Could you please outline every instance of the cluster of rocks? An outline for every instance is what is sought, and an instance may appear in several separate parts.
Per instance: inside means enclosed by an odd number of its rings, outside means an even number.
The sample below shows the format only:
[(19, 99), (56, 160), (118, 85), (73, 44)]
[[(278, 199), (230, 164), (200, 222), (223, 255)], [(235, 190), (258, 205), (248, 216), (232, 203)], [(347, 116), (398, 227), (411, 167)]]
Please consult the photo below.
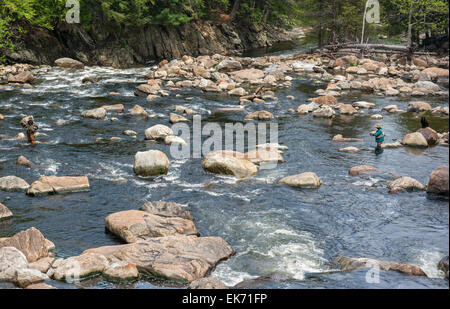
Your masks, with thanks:
[(34, 79), (34, 75), (30, 71), (35, 69), (39, 67), (27, 64), (15, 64), (6, 66), (0, 65), (0, 86), (1, 88), (3, 83), (9, 86), (20, 86), (26, 88), (33, 88), (32, 83)]

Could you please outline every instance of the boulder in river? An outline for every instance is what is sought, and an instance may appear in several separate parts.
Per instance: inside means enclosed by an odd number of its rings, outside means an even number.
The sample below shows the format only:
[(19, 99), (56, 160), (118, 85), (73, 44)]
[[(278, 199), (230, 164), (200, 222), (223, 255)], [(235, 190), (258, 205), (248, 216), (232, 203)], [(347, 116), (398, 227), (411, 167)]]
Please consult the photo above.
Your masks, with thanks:
[(278, 149), (276, 148), (266, 147), (268, 148), (261, 148), (256, 150), (250, 151), (244, 154), (245, 158), (246, 159), (255, 164), (260, 165), (264, 163), (282, 163), (286, 162), (285, 160)]
[(32, 263), (37, 261), (42, 258), (48, 257), (49, 254), (47, 241), (40, 231), (35, 228), (31, 228), (20, 232), (11, 237), (7, 238), (0, 239), (0, 248), (7, 247), (13, 247), (17, 249), (22, 252), (25, 256), (28, 262)]
[(423, 128), (418, 130), (417, 132), (423, 135), (426, 140), (428, 144), (428, 146), (433, 146), (437, 144), (439, 140), (439, 137), (437, 132), (429, 127), (425, 128)]
[(105, 118), (107, 113), (106, 109), (102, 108), (97, 108), (95, 109), (87, 110), (82, 112), (81, 116), (85, 118), (101, 119)]
[(242, 65), (240, 62), (233, 60), (223, 60), (218, 64), (217, 69), (219, 72), (224, 73), (242, 70)]
[(0, 221), (3, 220), (8, 219), (12, 217), (13, 217), (13, 213), (4, 205), (1, 202), (0, 205)]
[(408, 104), (408, 112), (412, 112), (416, 113), (421, 112), (431, 111), (432, 108), (431, 105), (425, 102), (412, 102)]
[(272, 120), (274, 119), (274, 115), (268, 111), (262, 110), (263, 111), (258, 111), (250, 114), (245, 117), (245, 120), (254, 120), (267, 121)]
[(388, 183), (388, 188), (390, 189), (389, 193), (396, 193), (404, 191), (423, 191), (427, 188), (425, 186), (416, 180), (410, 177), (402, 177)]
[(349, 175), (352, 176), (367, 176), (375, 172), (379, 172), (380, 171), (376, 168), (372, 166), (366, 165), (360, 165), (362, 166), (358, 166), (352, 167), (349, 171)]
[(319, 107), (320, 106), (315, 103), (312, 103), (308, 104), (303, 104), (298, 107), (297, 112), (298, 114), (303, 115), (308, 114), (318, 109)]
[(345, 115), (353, 115), (358, 113), (358, 111), (350, 104), (342, 104), (339, 109), (339, 113)]
[(421, 268), (417, 266), (406, 264), (400, 264), (398, 263), (367, 258), (353, 258), (342, 256), (334, 259), (334, 261), (340, 264), (342, 271), (349, 271), (358, 269), (363, 268), (373, 268), (377, 267), (382, 270), (387, 271), (395, 271), (400, 272), (406, 274), (418, 276), (427, 276), (425, 272)]
[(316, 98), (312, 98), (311, 101), (316, 104), (320, 106), (324, 105), (329, 106), (334, 106), (338, 104), (338, 100), (333, 96), (325, 95), (326, 96), (321, 96)]
[(222, 238), (216, 237), (201, 237), (181, 235), (154, 238), (130, 244), (115, 246), (103, 247), (87, 250), (83, 253), (96, 253), (101, 254), (113, 261), (123, 261), (136, 265), (141, 273), (147, 274), (159, 277), (163, 277), (175, 280), (191, 282), (204, 277), (221, 261), (227, 259), (235, 253), (231, 246), (225, 242)]
[(332, 107), (326, 106), (324, 106), (318, 109), (313, 112), (313, 116), (319, 118), (331, 118), (336, 114)]
[(26, 191), (30, 186), (26, 181), (21, 178), (14, 176), (6, 176), (1, 178), (0, 179), (0, 190), (7, 191)]
[(55, 61), (55, 64), (59, 67), (65, 69), (84, 69), (84, 65), (82, 62), (69, 58), (60, 58)]
[(113, 105), (103, 105), (101, 108), (105, 109), (106, 111), (119, 112), (124, 112), (124, 105), (122, 104), (115, 104)]
[(102, 255), (94, 253), (88, 253), (73, 257), (61, 260), (58, 260), (53, 263), (52, 268), (49, 272), (55, 280), (65, 280), (69, 282), (85, 278), (91, 276), (95, 275), (100, 274), (105, 270), (109, 263), (107, 259)]
[(345, 148), (341, 148), (337, 151), (341, 152), (354, 153), (360, 152), (359, 151), (361, 150), (356, 147), (347, 147)]
[(30, 285), (40, 283), (44, 281), (49, 279), (48, 276), (35, 269), (29, 269), (23, 268), (17, 270), (16, 273), (14, 280), (17, 285), (22, 288), (25, 288)]
[(166, 175), (168, 173), (169, 165), (169, 160), (166, 155), (162, 152), (157, 150), (151, 150), (144, 152), (139, 152), (135, 155), (134, 164), (134, 171), (136, 175), (145, 177), (152, 176)]
[(188, 210), (184, 210), (182, 206), (176, 203), (172, 202), (165, 202), (160, 201), (156, 202), (147, 202), (142, 206), (140, 210), (151, 214), (163, 217), (177, 217), (182, 218), (193, 221), (194, 219)]
[(14, 281), (17, 270), (24, 269), (28, 268), (28, 262), (24, 254), (15, 247), (0, 247), (0, 281)]
[(23, 156), (19, 156), (16, 162), (17, 165), (23, 166), (29, 168), (33, 168), (34, 166), (34, 164), (30, 162), (27, 158)]
[(174, 135), (173, 130), (168, 127), (164, 125), (156, 125), (150, 128), (149, 128), (145, 131), (145, 135), (147, 140), (164, 140), (167, 136), (172, 135)]
[(37, 270), (43, 273), (47, 273), (47, 271), (48, 271), (55, 260), (55, 259), (56, 258), (48, 256), (50, 257), (45, 257), (38, 260), (34, 262), (29, 264), (29, 268)]
[(264, 78), (264, 72), (260, 70), (252, 68), (248, 69), (230, 72), (229, 75), (233, 78), (237, 80), (250, 81), (254, 81), (259, 80)]
[(402, 144), (406, 146), (415, 147), (428, 147), (428, 143), (426, 139), (421, 133), (415, 132), (416, 133), (412, 133), (405, 135), (405, 136), (402, 140)]
[(208, 290), (213, 290), (218, 289), (223, 290), (228, 288), (225, 284), (216, 278), (208, 277), (210, 278), (202, 278), (194, 281), (190, 283), (189, 288), (189, 289)]
[(446, 278), (449, 279), (449, 256), (446, 256), (439, 262), (438, 267), (441, 271), (443, 271)]
[(305, 172), (307, 173), (297, 174), (299, 175), (290, 176), (283, 178), (276, 183), (279, 184), (283, 184), (294, 187), (307, 188), (319, 188), (323, 183), (319, 177), (314, 173), (310, 172)]
[(208, 172), (219, 174), (232, 175), (238, 178), (245, 178), (253, 176), (257, 174), (258, 168), (253, 163), (246, 159), (244, 154), (238, 152), (230, 151), (216, 151), (208, 154), (202, 164), (203, 169)]
[(9, 75), (8, 78), (8, 82), (11, 83), (31, 83), (34, 79), (34, 78), (33, 74), (28, 71), (23, 71), (15, 75)]
[(103, 272), (103, 275), (107, 278), (114, 281), (133, 281), (139, 278), (139, 272), (137, 268), (134, 264), (132, 264), (125, 262), (111, 262), (106, 268)]
[(168, 145), (176, 144), (181, 145), (187, 145), (187, 142), (183, 139), (182, 138), (177, 136), (169, 135), (164, 140), (165, 144)]
[(147, 117), (148, 115), (147, 111), (145, 111), (140, 105), (136, 105), (131, 109), (129, 111), (132, 116), (143, 116)]
[(107, 230), (116, 235), (128, 243), (133, 243), (140, 240), (144, 240), (155, 237), (159, 237), (170, 236), (179, 234), (190, 235), (198, 235), (198, 232), (192, 220), (176, 217), (164, 217), (152, 214), (147, 212), (135, 210), (128, 211), (124, 211), (112, 214), (106, 218), (105, 223)]
[(170, 123), (175, 124), (181, 122), (189, 122), (189, 120), (185, 117), (174, 113), (170, 113), (169, 118)]
[(449, 166), (440, 166), (431, 173), (429, 181), (427, 187), (427, 193), (450, 196), (449, 195)]
[(358, 138), (344, 138), (342, 134), (337, 134), (339, 135), (335, 135), (332, 139), (333, 142), (362, 142), (365, 140)]
[(36, 196), (38, 195), (55, 194), (64, 193), (81, 192), (90, 190), (90, 186), (88, 178), (85, 176), (75, 177), (71, 177), (43, 176), (38, 180), (32, 183), (30, 187), (27, 192), (28, 195)]

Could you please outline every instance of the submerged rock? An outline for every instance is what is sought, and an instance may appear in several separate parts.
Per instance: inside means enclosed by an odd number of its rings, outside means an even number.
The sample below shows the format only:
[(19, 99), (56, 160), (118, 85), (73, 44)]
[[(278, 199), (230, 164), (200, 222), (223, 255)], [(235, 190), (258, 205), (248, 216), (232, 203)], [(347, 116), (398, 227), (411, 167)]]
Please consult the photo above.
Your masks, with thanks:
[(39, 195), (54, 194), (80, 192), (86, 191), (90, 190), (90, 186), (88, 178), (86, 176), (74, 177), (69, 177), (45, 176), (32, 183), (32, 184), (26, 193), (29, 195), (35, 196)]
[(1, 202), (0, 205), (0, 221), (3, 220), (8, 219), (12, 217), (13, 217), (13, 213), (4, 205)]
[(342, 256), (334, 259), (334, 261), (340, 264), (342, 271), (349, 271), (358, 269), (363, 268), (371, 268), (378, 267), (382, 270), (387, 271), (395, 271), (411, 275), (420, 276), (427, 276), (421, 268), (417, 266), (406, 264), (401, 264), (393, 262), (379, 260), (367, 258), (351, 258)]
[(427, 193), (449, 196), (449, 166), (440, 166), (431, 173), (427, 188)]
[(134, 171), (136, 175), (146, 177), (151, 176), (155, 176), (164, 175), (168, 173), (169, 165), (169, 160), (166, 155), (162, 152), (157, 150), (152, 150), (145, 152), (139, 152), (135, 155), (134, 164)]
[(14, 176), (8, 176), (0, 178), (0, 190), (7, 191), (23, 191), (27, 190), (30, 186), (26, 181), (21, 178)]
[(257, 174), (258, 168), (253, 163), (246, 159), (244, 154), (232, 151), (216, 151), (208, 154), (202, 164), (203, 169), (208, 172), (219, 174), (232, 175), (238, 178), (245, 178), (253, 176)]
[(365, 140), (358, 138), (344, 138), (343, 135), (339, 134), (337, 135), (335, 135), (332, 139), (333, 142), (362, 142)]
[(297, 174), (299, 175), (290, 176), (283, 178), (276, 183), (279, 184), (284, 184), (290, 186), (304, 188), (319, 188), (323, 183), (318, 176), (314, 173), (310, 172), (305, 172), (307, 173)]
[(140, 240), (144, 240), (155, 237), (159, 237), (170, 236), (178, 234), (191, 235), (198, 235), (198, 232), (192, 220), (175, 217), (164, 217), (152, 214), (147, 212), (134, 210), (115, 213), (110, 215), (106, 218), (105, 223), (106, 228), (112, 233), (129, 243), (133, 243)]
[(345, 147), (347, 148), (342, 148), (337, 151), (342, 152), (344, 152), (355, 153), (360, 151), (361, 150), (355, 147)]
[(416, 180), (410, 177), (402, 177), (388, 183), (388, 188), (390, 189), (389, 193), (396, 193), (404, 191), (423, 191), (427, 188), (426, 187)]

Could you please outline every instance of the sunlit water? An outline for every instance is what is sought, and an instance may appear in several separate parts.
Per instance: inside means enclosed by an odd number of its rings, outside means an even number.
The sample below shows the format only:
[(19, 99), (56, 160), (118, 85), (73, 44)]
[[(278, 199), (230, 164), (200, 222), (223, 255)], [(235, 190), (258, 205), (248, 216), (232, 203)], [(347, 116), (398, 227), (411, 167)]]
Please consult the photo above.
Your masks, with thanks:
[[(288, 113), (314, 95), (315, 89), (327, 87), (304, 78), (295, 80), (292, 88), (277, 92), (278, 102), (262, 105), (254, 104), (247, 107), (248, 112), (263, 109), (273, 112), (279, 125), (279, 143), (289, 147), (284, 156), (287, 162), (272, 170), (261, 170), (257, 176), (244, 180), (204, 173), (201, 167), (201, 159), (172, 160), (168, 176), (152, 179), (139, 178), (132, 172), (135, 152), (152, 149), (162, 150), (170, 157), (169, 146), (144, 140), (144, 130), (156, 124), (169, 125), (168, 116), (176, 104), (192, 108), (202, 114), (204, 124), (208, 121), (242, 121), (243, 115), (211, 117), (209, 111), (218, 107), (236, 107), (239, 100), (223, 95), (202, 94), (199, 90), (183, 90), (152, 102), (134, 96), (135, 87), (142, 82), (149, 69), (117, 70), (92, 66), (81, 72), (71, 73), (54, 68), (37, 75), (37, 84), (35, 89), (0, 88), (0, 112), (6, 117), (0, 124), (0, 176), (17, 175), (30, 183), (45, 175), (72, 176), (87, 175), (92, 186), (90, 192), (30, 198), (23, 193), (0, 192), (0, 201), (13, 211), (14, 219), (0, 222), (0, 237), (6, 237), (33, 226), (55, 243), (57, 257), (70, 257), (92, 247), (119, 244), (119, 240), (105, 232), (104, 218), (111, 213), (138, 208), (146, 201), (174, 201), (188, 207), (195, 219), (197, 228), (203, 236), (220, 236), (233, 246), (238, 254), (217, 266), (211, 275), (231, 286), (244, 280), (272, 274), (283, 275), (284, 281), (269, 280), (258, 284), (262, 288), (448, 288), (448, 282), (437, 268), (437, 263), (449, 251), (449, 200), (432, 198), (421, 192), (389, 195), (386, 185), (392, 174), (412, 177), (426, 184), (432, 171), (440, 165), (448, 165), (449, 148), (440, 146), (422, 150), (404, 148), (390, 149), (377, 156), (374, 152), (374, 139), (368, 135), (379, 121), (370, 119), (371, 114), (380, 113), (384, 106), (395, 104), (406, 110), (409, 99), (389, 98), (358, 94), (340, 98), (342, 103), (364, 100), (376, 103), (376, 109), (355, 117), (337, 117), (332, 120), (320, 120)], [(423, 268), (430, 278), (421, 278), (389, 272), (382, 273), (379, 284), (366, 283), (366, 270), (340, 273), (331, 259), (339, 255), (376, 258), (414, 264)], [(147, 119), (109, 112), (108, 118), (117, 117), (119, 121), (82, 119), (80, 115), (83, 110), (118, 103), (124, 104), (127, 112), (137, 103), (158, 117)], [(420, 128), (420, 119), (410, 114), (386, 115), (382, 121), (388, 142), (401, 139), (405, 134)], [(300, 190), (274, 184), (279, 178), (307, 171), (316, 172), (325, 184), (319, 190)], [(19, 124), (21, 117), (33, 114), (42, 132), (49, 135), (37, 139), (51, 144), (31, 146), (12, 137), (23, 131)], [(86, 287), (103, 288), (123, 287), (134, 288), (158, 288), (167, 284), (145, 280), (129, 285), (114, 285), (98, 278), (81, 284)], [(374, 165), (387, 173), (367, 178), (350, 177), (347, 172), (351, 167), (363, 164)], [(448, 119), (429, 117), (429, 123), (439, 132), (448, 132)], [(331, 138), (337, 134), (365, 139), (362, 143), (332, 143)], [(18, 155), (23, 155), (42, 168), (30, 169), (15, 165)], [(100, 83), (93, 85), (82, 85), (81, 78), (93, 75), (100, 77)], [(362, 150), (356, 154), (340, 153), (337, 149), (354, 145)], [(447, 105), (446, 98), (425, 98), (434, 106)], [(126, 128), (139, 132), (136, 140), (121, 134)], [(94, 142), (98, 138), (122, 137), (121, 141)], [(111, 91), (120, 92), (122, 96), (110, 96)], [(54, 125), (58, 121), (65, 121), (63, 126)], [(294, 101), (285, 98), (294, 94)], [(60, 283), (60, 287), (74, 288)]]

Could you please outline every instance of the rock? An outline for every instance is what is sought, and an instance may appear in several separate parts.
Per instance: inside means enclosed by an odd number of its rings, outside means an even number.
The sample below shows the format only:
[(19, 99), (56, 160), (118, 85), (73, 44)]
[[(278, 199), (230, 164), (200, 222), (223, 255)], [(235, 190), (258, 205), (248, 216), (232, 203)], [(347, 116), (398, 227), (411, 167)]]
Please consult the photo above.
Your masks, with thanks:
[(148, 114), (141, 106), (137, 105), (136, 105), (130, 110), (129, 111), (132, 116), (148, 116)]
[(141, 208), (140, 210), (151, 214), (163, 217), (177, 217), (193, 221), (194, 219), (188, 210), (184, 210), (182, 206), (176, 203), (172, 202), (146, 202)]
[(419, 129), (417, 132), (423, 135), (426, 140), (427, 140), (428, 146), (433, 146), (437, 144), (439, 140), (439, 136), (438, 136), (437, 132), (432, 129), (428, 127), (427, 128)]
[(380, 171), (376, 168), (368, 165), (360, 165), (362, 166), (358, 166), (352, 167), (349, 171), (349, 175), (354, 176), (366, 176), (371, 174), (374, 172), (378, 172)]
[(427, 68), (422, 71), (417, 77), (417, 79), (422, 80), (434, 80), (440, 78), (449, 78), (449, 70), (435, 67), (430, 67), (432, 68)]
[(189, 122), (189, 120), (183, 116), (173, 113), (170, 113), (169, 118), (170, 118), (169, 122), (173, 124), (181, 122)]
[(160, 85), (158, 83), (154, 83), (150, 85), (148, 84), (143, 84), (139, 85), (135, 91), (135, 96), (144, 97), (148, 97), (148, 95), (157, 95), (158, 93), (161, 89)]
[(3, 220), (9, 219), (9, 218), (13, 217), (13, 213), (4, 205), (1, 202), (0, 205), (0, 221)]
[(440, 86), (430, 81), (417, 81), (414, 86), (417, 90), (422, 92), (425, 94), (433, 94), (437, 92), (440, 92), (441, 90)]
[(342, 67), (353, 66), (357, 66), (359, 62), (359, 59), (355, 56), (344, 56), (337, 59), (336, 60), (334, 64), (334, 67)]
[(87, 76), (89, 77), (84, 77), (82, 80), (82, 84), (94, 84), (99, 82), (99, 78), (95, 76)]
[(105, 117), (107, 113), (106, 109), (102, 108), (95, 108), (97, 109), (87, 110), (82, 112), (81, 116), (85, 118), (101, 119)]
[(443, 271), (446, 278), (449, 279), (449, 256), (446, 256), (439, 262), (438, 267), (441, 271)]
[(59, 67), (65, 69), (84, 69), (84, 65), (82, 62), (69, 58), (60, 58), (55, 61), (55, 64)]
[(313, 116), (319, 118), (331, 118), (336, 114), (334, 110), (330, 107), (329, 106), (325, 106), (318, 109), (313, 112)]
[(175, 113), (180, 113), (188, 115), (194, 115), (198, 113), (194, 110), (183, 106), (176, 105), (178, 106), (175, 106)]
[(285, 97), (287, 98), (285, 99), (294, 100), (295, 100), (295, 97), (291, 95), (289, 95)]
[(164, 140), (167, 136), (172, 135), (174, 135), (173, 131), (169, 127), (162, 125), (155, 125), (145, 131), (145, 135), (147, 140)]
[(400, 94), (400, 91), (393, 88), (388, 88), (387, 90), (386, 88), (385, 94), (386, 92), (386, 96), (396, 96)]
[(23, 71), (16, 75), (9, 75), (8, 78), (8, 82), (11, 83), (31, 83), (34, 79), (34, 78), (33, 74), (28, 71)]
[(229, 72), (242, 70), (242, 65), (240, 62), (232, 60), (224, 60), (218, 64), (217, 69), (219, 72), (224, 73)]
[(137, 134), (137, 132), (132, 130), (126, 130), (122, 133), (125, 135), (130, 136), (136, 136)]
[(408, 112), (422, 112), (431, 111), (431, 109), (432, 109), (430, 104), (423, 102), (412, 102), (408, 104)]
[(426, 276), (425, 272), (421, 268), (417, 266), (406, 264), (401, 264), (393, 262), (384, 261), (366, 258), (356, 258), (342, 257), (338, 257), (333, 260), (341, 265), (341, 271), (349, 271), (358, 269), (363, 268), (371, 268), (378, 267), (382, 270), (387, 271), (395, 271), (411, 275), (420, 276)]
[[(354, 67), (349, 67), (346, 69), (346, 73), (352, 74), (356, 74), (358, 73), (360, 69), (358, 67), (352, 66)], [(367, 74), (367, 71), (366, 72)]]
[(227, 259), (235, 253), (233, 249), (221, 238), (217, 237), (200, 237), (192, 236), (179, 235), (149, 239), (144, 242), (139, 242), (131, 244), (98, 248), (85, 251), (85, 253), (99, 253), (114, 261), (122, 261), (136, 265), (141, 273), (149, 274), (154, 276), (167, 278), (180, 281), (187, 281), (191, 282), (204, 277), (221, 261)]
[(30, 285), (40, 283), (44, 281), (49, 279), (46, 275), (37, 270), (33, 269), (18, 269), (14, 280), (17, 285), (22, 288), (25, 288)]
[(399, 110), (397, 106), (395, 105), (389, 105), (385, 107), (381, 110), (384, 111), (391, 113), (395, 113), (399, 112)]
[(135, 155), (134, 166), (134, 171), (136, 175), (145, 177), (152, 176), (166, 175), (168, 173), (169, 165), (169, 160), (166, 155), (162, 152), (157, 150), (151, 150), (146, 152), (139, 152)]
[(255, 164), (259, 165), (263, 163), (284, 163), (285, 161), (278, 149), (274, 148), (261, 148), (256, 150), (250, 151), (244, 154), (245, 159), (246, 159)]
[(414, 147), (428, 147), (428, 143), (424, 136), (420, 133), (416, 132), (414, 133), (407, 134), (403, 139), (402, 142), (403, 145)]
[(258, 111), (250, 114), (246, 116), (244, 120), (256, 120), (267, 121), (272, 120), (274, 119), (274, 115), (271, 113), (267, 111), (261, 110), (263, 111)]
[(254, 98), (253, 101), (253, 103), (262, 104), (266, 103), (265, 100), (258, 98)]
[(383, 115), (379, 114), (375, 114), (370, 117), (371, 119), (380, 120), (384, 118)]
[(431, 173), (427, 188), (427, 193), (450, 196), (449, 195), (449, 166), (440, 166)]
[(244, 154), (232, 151), (216, 151), (208, 154), (202, 164), (203, 169), (208, 172), (219, 174), (232, 175), (238, 178), (245, 178), (250, 177), (256, 175), (258, 171), (257, 167), (253, 163), (248, 160), (244, 158)]
[(159, 98), (159, 96), (151, 94), (149, 94), (146, 98), (147, 101), (153, 101)]
[(81, 192), (90, 190), (90, 186), (88, 178), (86, 176), (74, 177), (69, 177), (45, 176), (32, 183), (30, 187), (27, 192), (28, 195), (37, 196), (37, 195), (54, 194), (64, 193)]
[(57, 289), (57, 288), (48, 284), (42, 283), (38, 283), (36, 284), (32, 284), (26, 287), (26, 289), (35, 289), (40, 290), (53, 289)]
[(338, 100), (334, 97), (332, 96), (326, 95), (321, 97), (313, 98), (311, 100), (312, 102), (320, 106), (325, 105), (330, 106), (334, 106), (338, 104)]
[(373, 103), (371, 103), (363, 101), (357, 101), (359, 102), (355, 102), (351, 105), (356, 108), (373, 109), (376, 105)]
[(358, 148), (354, 147), (346, 147), (348, 148), (343, 148), (339, 149), (339, 152), (344, 152), (355, 153), (361, 151)]
[(113, 105), (105, 105), (100, 108), (102, 108), (106, 110), (106, 111), (123, 112), (124, 112), (124, 105), (122, 104), (117, 104)]
[(8, 176), (0, 178), (0, 190), (7, 191), (23, 191), (27, 190), (30, 186), (26, 181), (18, 177), (14, 176)]
[(19, 133), (18, 134), (15, 138), (18, 140), (25, 140), (26, 138), (25, 134), (21, 132)]
[(312, 103), (308, 104), (304, 104), (299, 106), (297, 110), (297, 114), (298, 113), (301, 115), (307, 114), (312, 112), (318, 109), (319, 109), (319, 105), (318, 105), (315, 103)]
[(440, 106), (433, 109), (432, 112), (433, 115), (446, 116), (448, 117), (449, 115), (449, 107), (446, 107)]
[(236, 71), (229, 73), (232, 78), (235, 79), (246, 81), (255, 81), (264, 78), (264, 72), (260, 70), (252, 68), (250, 69)]
[(28, 262), (32, 263), (37, 261), (42, 258), (48, 257), (48, 249), (45, 237), (44, 237), (40, 231), (34, 228), (29, 229), (18, 233), (11, 237), (2, 239), (0, 241), (0, 248), (7, 247), (13, 247), (21, 251), (25, 256)]
[(215, 109), (211, 112), (213, 115), (218, 114), (226, 114), (230, 113), (243, 114), (248, 114), (248, 113), (245, 108), (241, 107), (226, 107), (224, 108), (219, 108)]
[(139, 278), (139, 272), (136, 266), (132, 264), (125, 262), (113, 262), (104, 270), (103, 275), (109, 279), (113, 279), (114, 281), (118, 280), (119, 281), (131, 281), (135, 280)]
[(427, 65), (428, 65), (426, 61), (419, 58), (413, 58), (412, 60), (414, 65), (420, 67), (427, 67)]
[(304, 188), (319, 188), (323, 183), (320, 179), (316, 174), (311, 172), (306, 172), (308, 173), (297, 174), (299, 175), (289, 176), (284, 178), (278, 181), (277, 184), (284, 184), (290, 186)]
[(24, 167), (33, 168), (34, 165), (25, 157), (23, 156), (19, 156), (16, 162), (17, 165), (24, 166)]
[(0, 120), (4, 120), (4, 117), (1, 113), (0, 116)]
[(342, 104), (339, 109), (339, 113), (345, 115), (353, 115), (358, 113), (358, 112), (352, 105), (348, 104)]
[(191, 235), (198, 235), (198, 232), (192, 220), (188, 220), (183, 218), (171, 217), (162, 217), (142, 211), (134, 210), (130, 210), (112, 214), (107, 217), (105, 221), (105, 225), (108, 230), (128, 243), (133, 243), (140, 240), (144, 240), (155, 237), (159, 237), (170, 236), (178, 234)]
[(397, 142), (393, 143), (383, 143), (382, 145), (382, 149), (397, 148), (403, 147), (403, 146), (400, 142)]
[(28, 263), (26, 258), (24, 254), (14, 247), (0, 247), (0, 281), (14, 281), (17, 270), (24, 269), (28, 268)]
[(183, 139), (182, 138), (177, 136), (170, 135), (166, 137), (164, 141), (166, 145), (176, 144), (187, 145), (187, 142)]
[(241, 88), (236, 88), (231, 90), (227, 93), (230, 95), (237, 96), (244, 96), (248, 94), (248, 93), (245, 89)]
[(343, 135), (339, 134), (335, 136), (332, 139), (333, 142), (361, 142), (365, 141), (363, 139), (355, 138), (344, 138)]
[(48, 271), (55, 260), (55, 258), (51, 257), (46, 257), (40, 259), (35, 262), (29, 264), (29, 268), (32, 269), (37, 270), (42, 273), (47, 273), (47, 271)]
[(416, 180), (410, 177), (402, 177), (388, 183), (388, 188), (390, 189), (389, 193), (396, 193), (404, 191), (424, 191), (426, 187)]
[(210, 277), (208, 278), (204, 278), (196, 280), (190, 283), (189, 288), (190, 289), (211, 290), (218, 289), (222, 290), (224, 289), (228, 289), (228, 288), (224, 283), (219, 280), (215, 278)]
[(79, 256), (71, 257), (67, 259), (56, 261), (53, 265), (53, 273), (52, 277), (57, 280), (75, 281), (81, 279), (102, 273), (106, 268), (109, 264), (107, 259), (102, 255), (94, 253), (87, 253)]

